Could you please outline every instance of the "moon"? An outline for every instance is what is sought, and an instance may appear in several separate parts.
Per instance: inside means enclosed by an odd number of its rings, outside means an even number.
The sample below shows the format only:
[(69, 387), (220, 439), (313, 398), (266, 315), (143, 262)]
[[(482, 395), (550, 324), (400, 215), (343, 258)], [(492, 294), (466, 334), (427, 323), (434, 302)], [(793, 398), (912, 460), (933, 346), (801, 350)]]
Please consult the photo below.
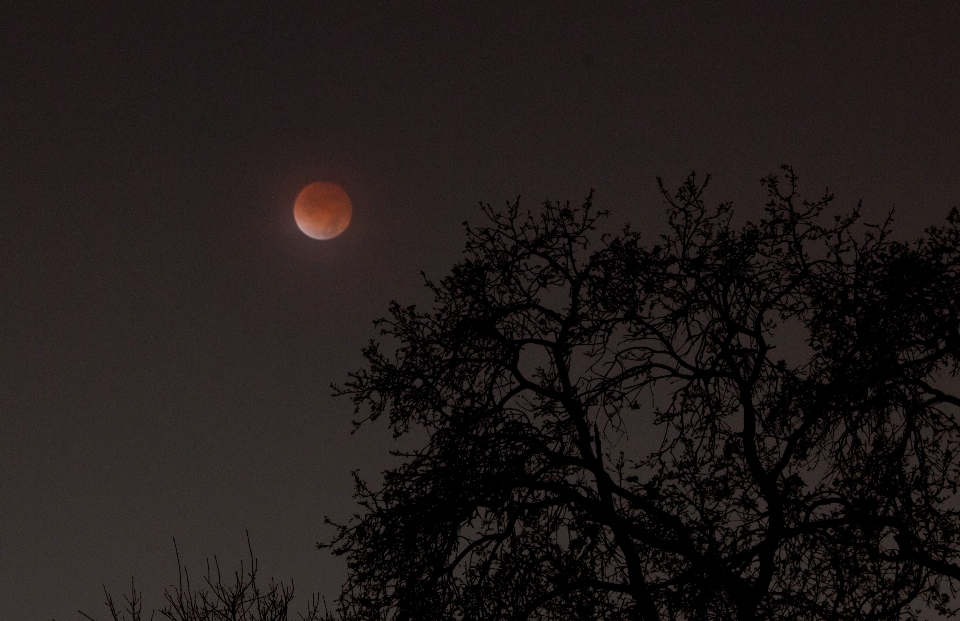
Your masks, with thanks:
[(327, 240), (337, 237), (348, 227), (352, 214), (352, 206), (349, 196), (340, 186), (329, 182), (321, 181), (309, 184), (297, 196), (294, 206), (294, 218), (300, 230), (309, 237), (320, 240)]

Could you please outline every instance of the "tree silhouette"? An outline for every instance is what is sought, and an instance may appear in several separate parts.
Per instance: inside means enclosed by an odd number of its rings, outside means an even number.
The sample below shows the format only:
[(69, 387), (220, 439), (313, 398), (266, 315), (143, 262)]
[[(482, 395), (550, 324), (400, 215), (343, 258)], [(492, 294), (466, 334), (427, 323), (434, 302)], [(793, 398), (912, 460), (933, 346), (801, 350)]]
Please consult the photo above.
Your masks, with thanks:
[[(167, 588), (164, 593), (166, 604), (159, 611), (161, 616), (170, 621), (292, 621), (296, 618), (302, 621), (331, 621), (329, 613), (320, 611), (321, 598), (315, 594), (309, 602), (305, 611), (294, 618), (290, 603), (294, 595), (294, 586), (276, 582), (272, 579), (265, 585), (258, 581), (258, 559), (254, 557), (248, 534), (249, 565), (233, 572), (233, 577), (225, 580), (215, 556), (212, 566), (208, 558), (206, 575), (200, 585), (192, 584), (187, 568), (182, 564), (177, 549), (178, 585)], [(152, 611), (149, 617), (143, 617), (142, 596), (131, 579), (131, 592), (124, 597), (124, 605), (119, 605), (110, 592), (104, 588), (106, 606), (112, 621), (141, 621), (145, 618), (153, 620), (157, 611)], [(80, 615), (90, 621), (98, 620), (79, 610)]]
[(372, 487), (355, 475), (361, 511), (326, 544), (349, 560), (349, 578), (338, 604), (344, 619), (641, 619), (645, 621), (676, 619), (912, 619), (923, 606), (947, 615), (955, 606), (960, 515), (952, 498), (960, 478), (957, 377), (960, 340), (960, 217), (956, 211), (913, 244), (894, 240), (890, 220), (878, 225), (861, 224), (857, 213), (830, 215), (831, 194), (812, 202), (801, 198), (792, 168), (762, 180), (770, 196), (763, 219), (735, 227), (729, 203), (707, 209), (701, 184), (692, 173), (676, 194), (665, 191), (670, 229), (653, 245), (628, 227), (615, 237), (596, 234), (599, 213), (589, 199), (579, 208), (549, 202), (537, 214), (524, 214), (516, 203), (501, 212), (485, 207), (490, 226), (468, 230), (465, 256), (440, 283), (426, 282), (436, 300), (430, 312), (394, 303), (380, 329), (397, 347), (391, 354), (373, 342), (363, 351), (368, 364), (335, 393), (353, 398), (361, 424), (386, 416), (396, 437), (408, 435), (421, 448), (397, 453), (401, 464), (385, 472), (382, 486)]

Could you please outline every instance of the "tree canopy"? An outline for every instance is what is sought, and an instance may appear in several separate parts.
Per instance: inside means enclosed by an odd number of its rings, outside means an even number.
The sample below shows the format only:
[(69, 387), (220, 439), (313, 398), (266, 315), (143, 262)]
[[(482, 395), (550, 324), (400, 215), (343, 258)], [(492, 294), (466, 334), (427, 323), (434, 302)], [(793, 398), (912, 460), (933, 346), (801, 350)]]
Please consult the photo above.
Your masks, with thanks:
[[(225, 576), (221, 571), (219, 561), (215, 556), (212, 565), (208, 558), (206, 574), (199, 583), (191, 580), (189, 570), (181, 563), (179, 552), (174, 541), (178, 570), (177, 582), (168, 586), (163, 593), (166, 604), (159, 609), (160, 616), (169, 621), (292, 621), (294, 617), (291, 605), (294, 595), (294, 585), (270, 580), (265, 585), (258, 575), (259, 563), (255, 556), (247, 533), (249, 561), (246, 567), (240, 562), (240, 568)], [(104, 585), (105, 605), (112, 621), (141, 621), (145, 618), (155, 620), (158, 610), (152, 610), (148, 618), (144, 616), (142, 595), (131, 578), (130, 595), (123, 595), (123, 602), (114, 598)], [(306, 610), (296, 617), (301, 621), (333, 621), (324, 603), (324, 611), (320, 612), (321, 597), (315, 593), (307, 603)], [(82, 611), (77, 612), (88, 621), (98, 620)]]
[(344, 619), (632, 619), (648, 621), (674, 619), (909, 619), (922, 607), (946, 613), (956, 608), (960, 514), (954, 496), (960, 476), (960, 403), (956, 382), (960, 346), (960, 217), (956, 212), (910, 244), (894, 238), (891, 220), (865, 225), (856, 210), (836, 214), (830, 193), (816, 200), (803, 200), (791, 168), (762, 180), (769, 197), (762, 219), (738, 225), (729, 204), (707, 207), (703, 183), (692, 174), (677, 192), (665, 191), (668, 232), (651, 242), (629, 227), (614, 236), (597, 233), (601, 217), (589, 197), (581, 207), (549, 202), (528, 214), (515, 202), (500, 212), (487, 206), (488, 226), (467, 229), (465, 256), (441, 282), (426, 282), (436, 301), (430, 310), (394, 303), (380, 325), (387, 344), (372, 343), (364, 351), (366, 366), (335, 391), (354, 400), (361, 423), (386, 418), (395, 434), (424, 438), (374, 485), (356, 476), (361, 512), (326, 543), (349, 560), (349, 578), (338, 606)]

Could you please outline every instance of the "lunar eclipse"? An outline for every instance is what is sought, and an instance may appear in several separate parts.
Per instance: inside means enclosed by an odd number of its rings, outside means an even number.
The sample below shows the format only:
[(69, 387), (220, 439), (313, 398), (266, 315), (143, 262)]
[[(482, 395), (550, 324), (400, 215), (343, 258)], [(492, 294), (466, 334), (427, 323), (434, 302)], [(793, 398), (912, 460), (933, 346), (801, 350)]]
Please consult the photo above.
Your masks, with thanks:
[(338, 236), (349, 226), (352, 213), (352, 206), (349, 196), (341, 187), (333, 183), (320, 181), (309, 184), (300, 192), (295, 201), (294, 208), (295, 221), (302, 232), (313, 239), (328, 240)]

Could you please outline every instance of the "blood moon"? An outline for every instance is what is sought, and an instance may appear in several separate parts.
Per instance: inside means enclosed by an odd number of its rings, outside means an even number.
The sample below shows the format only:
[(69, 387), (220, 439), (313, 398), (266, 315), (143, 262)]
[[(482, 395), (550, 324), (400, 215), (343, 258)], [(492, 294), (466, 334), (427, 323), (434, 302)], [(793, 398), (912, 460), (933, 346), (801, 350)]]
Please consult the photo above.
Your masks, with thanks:
[(321, 181), (309, 184), (300, 192), (295, 201), (294, 208), (295, 221), (302, 232), (313, 239), (328, 240), (340, 235), (350, 224), (352, 213), (352, 206), (349, 196), (341, 187), (333, 183)]

